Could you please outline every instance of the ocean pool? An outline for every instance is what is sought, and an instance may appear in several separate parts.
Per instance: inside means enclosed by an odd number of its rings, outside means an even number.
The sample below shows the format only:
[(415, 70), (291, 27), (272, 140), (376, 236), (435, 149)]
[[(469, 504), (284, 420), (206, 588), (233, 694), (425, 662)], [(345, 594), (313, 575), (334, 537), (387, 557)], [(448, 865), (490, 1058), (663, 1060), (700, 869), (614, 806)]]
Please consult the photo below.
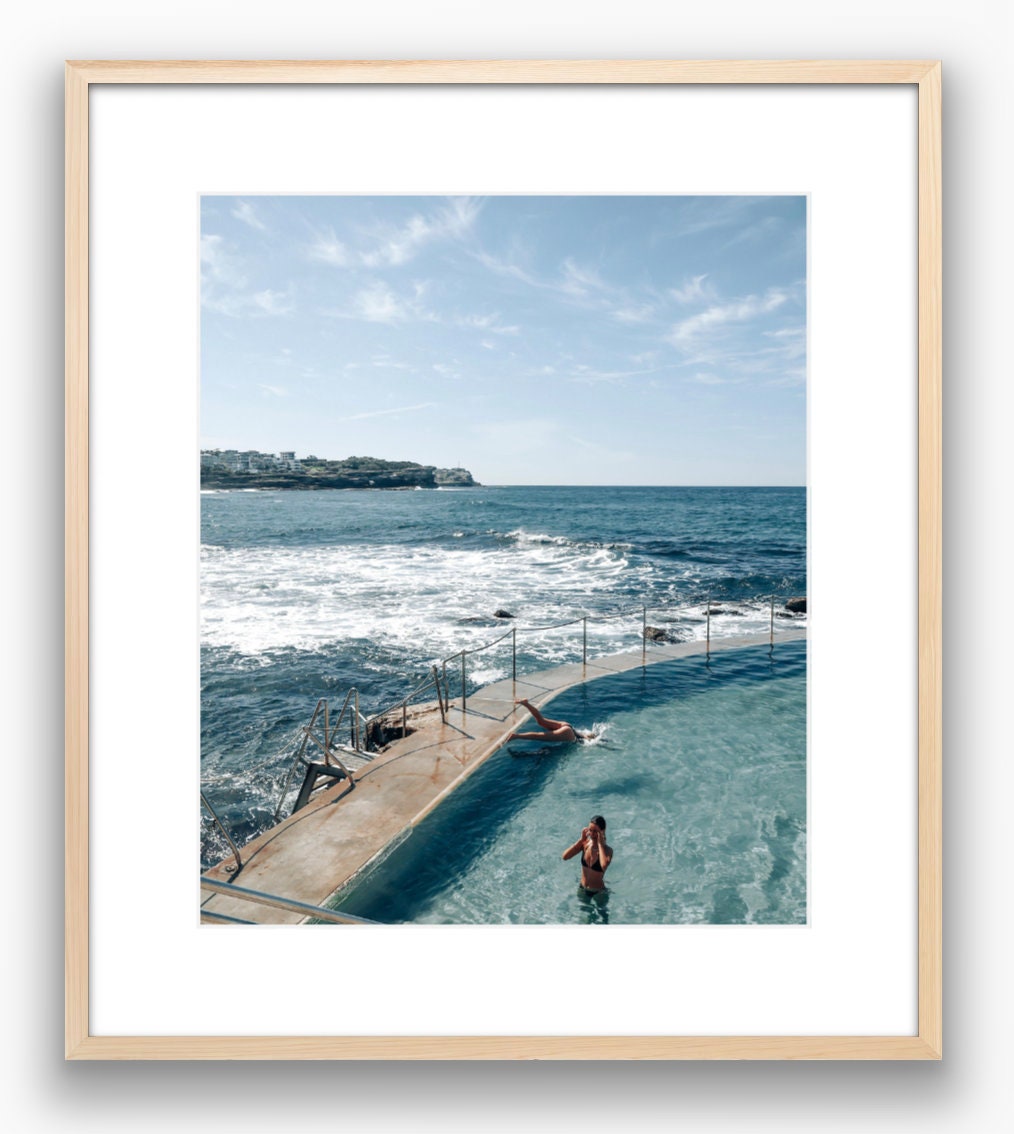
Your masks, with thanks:
[[(586, 683), (559, 696), (544, 711), (601, 733), (593, 743), (555, 746), (515, 741), (498, 751), (380, 863), (329, 904), (336, 908), (385, 923), (485, 924), (801, 924), (806, 922), (806, 642), (778, 644), (694, 655)], [(560, 858), (593, 814), (604, 814), (614, 857), (606, 876), (608, 893), (591, 898), (578, 888), (578, 861)]]

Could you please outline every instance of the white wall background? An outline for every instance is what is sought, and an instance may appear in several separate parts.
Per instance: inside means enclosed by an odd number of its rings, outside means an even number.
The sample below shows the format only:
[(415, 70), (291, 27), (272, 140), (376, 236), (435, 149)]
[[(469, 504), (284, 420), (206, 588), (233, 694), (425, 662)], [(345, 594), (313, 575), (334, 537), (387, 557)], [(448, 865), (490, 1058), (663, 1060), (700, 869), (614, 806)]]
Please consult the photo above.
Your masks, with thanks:
[[(1014, 682), (1005, 635), (1012, 554), (1008, 423), (1011, 412), (1011, 228), (1008, 218), (1011, 177), (1010, 6), (1005, 0), (858, 0), (837, 7), (804, 0), (716, 0), (707, 6), (648, 0), (517, 0), (497, 6), (462, 0), (376, 0), (370, 7), (301, 0), (138, 5), (124, 0), (43, 0), (8, 12), (0, 142), (3, 237), (0, 442), (6, 458), (0, 671), (6, 763), (3, 1031), (4, 1109), (23, 1130), (176, 1131), (189, 1124), (222, 1131), (284, 1129), (552, 1131), (574, 1124), (612, 1130), (803, 1131), (1001, 1131), (1011, 1128), (1012, 1027), (1010, 842), (1011, 752), (1007, 711)], [(946, 816), (945, 1060), (940, 1064), (64, 1064), (62, 1053), (62, 225), (62, 61), (66, 58), (323, 58), (943, 58), (945, 70), (945, 198)]]

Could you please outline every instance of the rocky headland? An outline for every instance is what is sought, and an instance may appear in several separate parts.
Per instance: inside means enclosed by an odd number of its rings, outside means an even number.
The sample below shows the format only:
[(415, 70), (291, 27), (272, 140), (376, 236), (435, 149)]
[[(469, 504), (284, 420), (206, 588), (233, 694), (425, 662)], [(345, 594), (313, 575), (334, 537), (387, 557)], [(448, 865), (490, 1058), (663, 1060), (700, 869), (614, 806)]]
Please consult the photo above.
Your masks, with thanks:
[(466, 468), (439, 468), (406, 461), (391, 461), (370, 457), (351, 457), (340, 460), (305, 459), (299, 462), (290, 462), (290, 467), (236, 468), (223, 463), (206, 463), (206, 455), (202, 453), (201, 487), (223, 489), (240, 488), (287, 489), (400, 489), (480, 486)]

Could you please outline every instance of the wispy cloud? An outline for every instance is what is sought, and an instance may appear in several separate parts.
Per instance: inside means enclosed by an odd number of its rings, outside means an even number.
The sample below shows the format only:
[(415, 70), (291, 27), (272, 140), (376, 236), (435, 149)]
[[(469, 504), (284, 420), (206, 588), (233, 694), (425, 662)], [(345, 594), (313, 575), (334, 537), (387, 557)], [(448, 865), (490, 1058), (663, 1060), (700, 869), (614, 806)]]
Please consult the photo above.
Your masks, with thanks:
[(455, 316), (452, 321), (461, 326), (470, 327), (500, 335), (515, 335), (520, 333), (520, 326), (503, 324), (498, 313), (491, 315), (475, 315)]
[(293, 290), (290, 286), (285, 292), (267, 289), (251, 294), (248, 298), (248, 305), (254, 313), (262, 313), (266, 315), (286, 315), (292, 313), (295, 309)]
[(428, 402), (412, 405), (364, 412), (347, 416), (339, 419), (343, 421), (355, 421), (378, 417), (409, 413), (436, 407), (437, 403)]
[(409, 364), (396, 360), (385, 354), (372, 356), (370, 361), (373, 368), (386, 369), (410, 370), (414, 368)]
[[(482, 249), (475, 249), (470, 254), (490, 272), (517, 281), (535, 290), (551, 293), (558, 297), (581, 306), (592, 305), (605, 306), (606, 296), (616, 291), (594, 268), (579, 264), (570, 257), (563, 259), (557, 275), (540, 275), (517, 262), (517, 258), (507, 259), (493, 255)], [(523, 255), (524, 249), (515, 251)]]
[(583, 297), (590, 293), (606, 290), (608, 286), (594, 269), (580, 266), (569, 258), (564, 260), (561, 266), (560, 280), (557, 286), (560, 290), (569, 295)]
[(534, 288), (542, 288), (548, 285), (517, 263), (515, 259), (505, 259), (494, 255), (482, 249), (476, 249), (471, 252), (472, 256), (489, 271), (499, 275), (515, 279)]
[(669, 336), (671, 341), (677, 344), (684, 343), (703, 333), (729, 323), (742, 323), (774, 311), (785, 303), (789, 297), (788, 291), (778, 288), (771, 288), (761, 296), (753, 295), (728, 303), (713, 305), (704, 311), (692, 316), (676, 325)]
[(670, 234), (679, 237), (692, 236), (733, 225), (739, 223), (747, 212), (756, 205), (756, 198), (743, 197), (713, 198), (709, 197), (686, 203), (679, 220)]
[(410, 292), (396, 292), (383, 281), (375, 280), (354, 293), (344, 306), (332, 311), (337, 317), (391, 325), (409, 323), (434, 323), (475, 330), (485, 335), (512, 336), (522, 332), (518, 324), (505, 324), (498, 313), (464, 314), (452, 311), (443, 313), (436, 310), (425, 301), (430, 289), (426, 281), (415, 281)]
[(669, 289), (667, 294), (671, 299), (680, 304), (687, 304), (698, 301), (707, 301), (714, 298), (714, 289), (706, 282), (708, 278), (707, 274), (701, 274), (685, 280), (681, 287)]
[(258, 386), (266, 393), (275, 397), (282, 398), (289, 396), (289, 392), (286, 388), (279, 386), (262, 383)]
[(202, 282), (217, 285), (223, 285), (236, 288), (246, 286), (247, 280), (239, 259), (228, 252), (224, 240), (220, 235), (210, 234), (202, 234), (200, 244), (200, 256), (202, 272)]
[(385, 284), (378, 282), (353, 295), (352, 311), (360, 318), (370, 322), (393, 323), (403, 321), (410, 316), (404, 301), (400, 300)]
[(339, 239), (333, 230), (320, 234), (307, 250), (309, 259), (339, 267), (376, 269), (401, 266), (413, 260), (425, 246), (443, 240), (462, 240), (471, 232), (481, 211), (482, 200), (474, 198), (452, 198), (427, 215), (416, 213), (400, 226), (387, 226), (359, 236), (355, 248), (346, 240)]
[(584, 364), (579, 364), (571, 368), (567, 377), (572, 383), (592, 385), (604, 383), (611, 384), (622, 384), (629, 378), (641, 376), (655, 372), (655, 368), (623, 369), (608, 370), (595, 368)]
[(374, 281), (352, 294), (344, 306), (332, 310), (331, 314), (341, 318), (392, 325), (411, 322), (439, 322), (439, 316), (425, 307), (421, 301), (425, 288), (421, 285), (416, 285), (411, 294), (398, 294), (382, 281)]
[(697, 383), (705, 385), (722, 385), (727, 384), (733, 380), (727, 377), (708, 372), (698, 372), (692, 376), (691, 380)]
[(221, 235), (206, 234), (201, 237), (200, 253), (201, 263), (201, 302), (205, 309), (236, 318), (247, 316), (282, 316), (290, 314), (295, 310), (294, 288), (290, 285), (284, 292), (269, 288), (250, 290), (248, 278), (242, 261), (229, 252)]
[(761, 348), (763, 353), (776, 354), (787, 360), (794, 360), (804, 357), (806, 353), (806, 330), (804, 325), (793, 325), (763, 332), (765, 338), (772, 340), (772, 345), (766, 348)]
[(778, 216), (765, 216), (755, 222), (744, 227), (734, 234), (719, 247), (721, 251), (743, 244), (754, 244), (775, 234), (784, 227), (784, 221)]
[(652, 304), (644, 304), (639, 306), (626, 306), (612, 310), (610, 314), (612, 318), (621, 323), (634, 324), (644, 323), (650, 320), (656, 311)]
[(241, 201), (236, 208), (232, 210), (232, 216), (252, 228), (259, 231), (267, 231), (267, 226), (261, 219), (252, 205), (246, 201)]

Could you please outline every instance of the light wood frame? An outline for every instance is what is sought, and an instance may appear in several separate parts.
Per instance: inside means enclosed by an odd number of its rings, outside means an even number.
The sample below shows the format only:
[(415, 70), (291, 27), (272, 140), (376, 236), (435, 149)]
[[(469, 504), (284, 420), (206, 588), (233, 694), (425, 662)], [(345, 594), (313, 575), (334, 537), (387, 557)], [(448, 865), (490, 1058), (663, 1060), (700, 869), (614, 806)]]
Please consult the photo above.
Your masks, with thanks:
[[(66, 534), (65, 619), (66, 649), (65, 1048), (68, 1059), (354, 1059), (365, 1060), (646, 1059), (850, 1059), (903, 1060), (940, 1059), (942, 1050), (942, 656), (942, 505), (941, 450), (942, 420), (941, 66), (934, 61), (73, 61), (66, 64)], [(89, 633), (88, 400), (89, 395), (88, 196), (88, 97), (91, 84), (406, 84), (915, 84), (918, 88), (918, 1033), (898, 1036), (491, 1036), (409, 1037), (92, 1036), (89, 1031), (88, 780)]]

